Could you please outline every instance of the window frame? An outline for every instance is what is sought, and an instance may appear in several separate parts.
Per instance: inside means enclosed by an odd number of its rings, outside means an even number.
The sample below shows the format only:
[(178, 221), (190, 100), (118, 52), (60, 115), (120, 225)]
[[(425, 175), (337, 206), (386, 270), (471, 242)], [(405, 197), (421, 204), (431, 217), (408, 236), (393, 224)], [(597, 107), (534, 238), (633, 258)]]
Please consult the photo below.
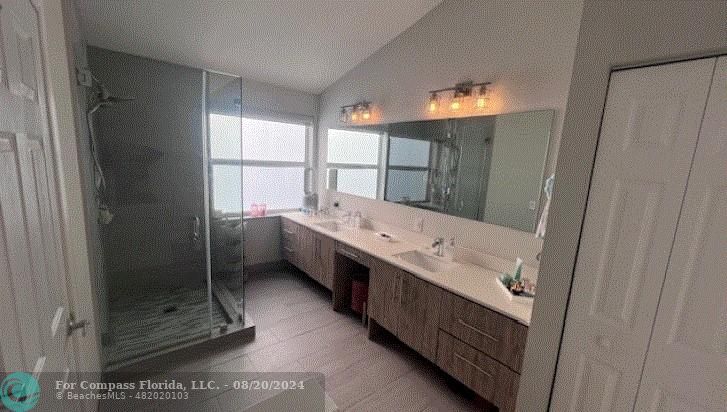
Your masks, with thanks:
[[(427, 182), (425, 190), (425, 195), (424, 199), (410, 199), (409, 202), (414, 203), (426, 203), (430, 201), (431, 197), (431, 186), (432, 172), (431, 168), (433, 143), (429, 141), (429, 154), (428, 152), (429, 162), (427, 166), (394, 166), (390, 165), (388, 155), (385, 160), (386, 168), (385, 166), (386, 173), (384, 187), (383, 200), (404, 204), (401, 200), (397, 201), (387, 199), (386, 186), (388, 183), (390, 170), (403, 171), (424, 171), (427, 175)], [(387, 136), (387, 154), (389, 150), (390, 152), (391, 138), (407, 139), (416, 140), (421, 140), (412, 138), (393, 136)]]
[[(328, 155), (329, 135), (331, 130), (356, 132), (360, 133), (377, 134), (371, 131), (359, 130), (351, 128), (334, 128), (326, 129), (326, 189), (328, 185), (327, 181), (330, 169), (369, 170), (376, 170), (376, 192), (375, 199), (381, 200), (385, 194), (386, 173), (385, 169), (385, 165), (387, 161), (388, 145), (388, 133), (384, 132), (378, 132), (377, 163), (346, 163), (328, 162)], [(370, 198), (362, 195), (345, 192), (339, 192), (346, 194), (366, 198)], [(338, 193), (338, 188), (335, 189)]]
[[(240, 145), (244, 138), (242, 131), (242, 123), (243, 119), (301, 125), (305, 127), (305, 153), (303, 162), (289, 161), (261, 160), (245, 160), (242, 147), (240, 153), (241, 159), (223, 158), (214, 158), (211, 153), (212, 135), (208, 133), (208, 142), (210, 149), (208, 154), (210, 190), (210, 208), (214, 211), (214, 176), (213, 167), (217, 165), (236, 166), (240, 168), (241, 201), (242, 205), (241, 212), (243, 218), (250, 217), (250, 210), (245, 210), (244, 206), (243, 167), (292, 168), (303, 168), (303, 192), (301, 196), (301, 205), (295, 208), (271, 209), (266, 209), (266, 216), (274, 215), (299, 210), (302, 206), (303, 196), (309, 193), (314, 173), (312, 167), (314, 147), (313, 148), (314, 119), (306, 116), (274, 114), (262, 114), (242, 112), (239, 116), (240, 120)], [(207, 114), (208, 130), (211, 115), (229, 116), (228, 114), (211, 112)], [(228, 212), (222, 212), (222, 217), (240, 216), (240, 213)]]

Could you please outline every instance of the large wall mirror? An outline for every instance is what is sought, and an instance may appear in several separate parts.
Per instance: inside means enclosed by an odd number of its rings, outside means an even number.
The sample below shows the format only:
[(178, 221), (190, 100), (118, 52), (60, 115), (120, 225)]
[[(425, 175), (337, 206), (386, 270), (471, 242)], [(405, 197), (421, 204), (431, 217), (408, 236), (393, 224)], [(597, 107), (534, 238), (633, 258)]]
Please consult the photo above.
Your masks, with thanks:
[(535, 231), (541, 201), (545, 167), (554, 115), (552, 109), (510, 114), (449, 119), (418, 121), (354, 127), (328, 130), (327, 163), (327, 186), (330, 190), (394, 202), (405, 205), (531, 232)]

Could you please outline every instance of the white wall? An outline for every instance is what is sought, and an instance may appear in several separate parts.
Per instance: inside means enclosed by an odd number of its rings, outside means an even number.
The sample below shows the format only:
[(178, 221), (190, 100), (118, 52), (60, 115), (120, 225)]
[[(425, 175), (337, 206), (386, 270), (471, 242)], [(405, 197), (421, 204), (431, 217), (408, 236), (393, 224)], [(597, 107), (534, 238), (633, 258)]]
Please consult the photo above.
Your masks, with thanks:
[(243, 114), (248, 113), (255, 113), (267, 115), (273, 115), (278, 114), (284, 117), (295, 116), (307, 117), (313, 120), (317, 119), (319, 107), (319, 96), (312, 94), (259, 82), (242, 78), (242, 93), (241, 102)]
[[(555, 1), (529, 0), (523, 2), (482, 0), (446, 0), (419, 21), (340, 79), (322, 93), (319, 127), (320, 160), (318, 180), (321, 193), (325, 194), (325, 144), (327, 128), (336, 127), (340, 106), (363, 100), (370, 100), (376, 105), (374, 116), (379, 122), (393, 122), (428, 118), (425, 109), (429, 90), (452, 86), (461, 80), (491, 81), (491, 104), (486, 113), (504, 113), (553, 108), (556, 112), (549, 164), (552, 170), (558, 146), (571, 75), (582, 5), (581, 0)], [(519, 254), (530, 264), (536, 264), (535, 256), (540, 250), (542, 243), (531, 234), (497, 226), (342, 194), (335, 194), (344, 208), (359, 209), (367, 216), (411, 229), (415, 220), (420, 217), (425, 219), (424, 232), (432, 236), (461, 234), (459, 244), (478, 250), (483, 250), (511, 260)]]
[(553, 200), (540, 270), (540, 278), (526, 350), (518, 400), (518, 409), (524, 411), (541, 411), (547, 409), (553, 379), (586, 202), (611, 68), (698, 57), (727, 52), (727, 1), (663, 1), (658, 3), (642, 1), (606, 1), (586, 0), (584, 9), (562, 135)]

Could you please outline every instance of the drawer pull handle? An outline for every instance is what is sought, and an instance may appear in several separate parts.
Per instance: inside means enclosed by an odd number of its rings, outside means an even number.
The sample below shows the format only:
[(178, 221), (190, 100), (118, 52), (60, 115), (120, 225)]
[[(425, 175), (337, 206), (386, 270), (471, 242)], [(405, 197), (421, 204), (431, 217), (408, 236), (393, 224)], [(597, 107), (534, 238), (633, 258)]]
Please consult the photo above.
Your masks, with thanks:
[(350, 258), (355, 259), (359, 259), (359, 256), (347, 250), (343, 249), (339, 249), (338, 252)]
[(458, 353), (454, 352), (455, 357), (469, 365), (474, 368), (481, 373), (485, 375), (490, 378), (494, 377), (488, 372), (484, 370), (477, 365)]
[(284, 247), (284, 250), (290, 253), (293, 253), (293, 249), (288, 247)]
[(488, 339), (492, 340), (494, 342), (498, 342), (498, 339), (491, 335), (484, 332), (468, 323), (460, 318), (459, 317), (458, 322), (458, 323), (466, 327), (483, 336)]
[(291, 235), (295, 234), (293, 233), (295, 232), (286, 229), (285, 228), (284, 233)]

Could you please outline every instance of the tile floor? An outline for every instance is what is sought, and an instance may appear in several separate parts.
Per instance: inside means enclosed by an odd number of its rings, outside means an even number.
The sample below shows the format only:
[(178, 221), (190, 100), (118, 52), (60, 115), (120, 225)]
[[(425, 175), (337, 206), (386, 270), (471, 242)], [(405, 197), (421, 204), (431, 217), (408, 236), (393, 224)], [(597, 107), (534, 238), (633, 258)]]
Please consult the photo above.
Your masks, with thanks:
[[(173, 369), (180, 371), (261, 372), (322, 372), (325, 377), (325, 391), (339, 410), (364, 411), (477, 411), (488, 409), (487, 404), (425, 359), (393, 338), (384, 338), (379, 341), (369, 341), (366, 336), (366, 329), (354, 315), (334, 312), (330, 306), (330, 293), (297, 270), (282, 270), (269, 273), (251, 275), (246, 285), (246, 309), (256, 322), (256, 339), (248, 344), (229, 345), (203, 357), (188, 359), (186, 363)], [(234, 391), (228, 391), (201, 404), (191, 406), (194, 410), (237, 411)]]

